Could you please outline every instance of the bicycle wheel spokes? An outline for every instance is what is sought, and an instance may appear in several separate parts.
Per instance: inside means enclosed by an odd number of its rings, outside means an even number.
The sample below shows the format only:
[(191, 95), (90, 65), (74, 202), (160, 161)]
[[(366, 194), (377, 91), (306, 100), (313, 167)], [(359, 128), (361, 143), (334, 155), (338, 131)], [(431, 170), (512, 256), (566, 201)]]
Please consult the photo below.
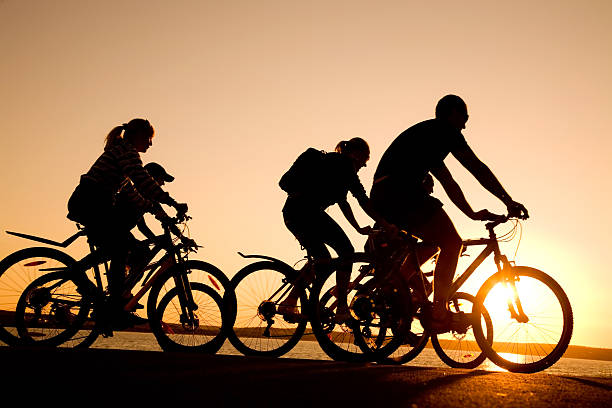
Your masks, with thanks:
[(372, 280), (372, 271), (370, 258), (362, 254), (356, 254), (352, 263), (350, 274), (349, 292), (347, 296), (347, 301), (352, 318), (352, 322), (344, 323), (338, 322), (336, 318), (337, 307), (336, 288), (337, 273), (335, 271), (318, 281), (311, 295), (312, 318), (311, 322), (315, 336), (324, 352), (334, 360), (355, 361), (366, 361), (376, 358), (370, 351), (386, 347), (389, 339), (386, 335), (388, 330), (375, 308), (368, 285)]
[[(280, 265), (268, 262), (259, 262), (243, 268), (232, 280), (231, 284), (235, 291), (236, 301), (236, 315), (233, 327), (229, 334), (229, 339), (236, 349), (246, 355), (256, 355), (281, 356), (295, 346), (305, 332), (307, 321), (307, 314), (304, 306), (307, 302), (305, 291), (293, 287), (290, 283), (292, 276)], [(282, 315), (279, 312), (279, 307), (293, 289), (294, 295), (297, 299), (295, 313)]]
[(424, 329), (418, 319), (413, 319), (410, 330), (412, 334), (412, 338), (403, 340), (406, 344), (402, 344), (398, 347), (390, 354), (385, 358), (379, 361), (380, 363), (389, 364), (403, 364), (412, 360), (420, 354), (420, 353), (425, 347), (430, 337), (429, 332)]
[(156, 332), (156, 336), (165, 350), (199, 351), (204, 352), (216, 352), (224, 340), (222, 329), (222, 299), (211, 287), (198, 282), (193, 282), (190, 287), (193, 298), (193, 304), (186, 307), (182, 306), (179, 294), (179, 289), (175, 288), (167, 292), (159, 303), (156, 314), (162, 333)]
[[(567, 348), (573, 328), (573, 317), (569, 300), (559, 285), (545, 273), (531, 268), (517, 267), (511, 269), (516, 277), (514, 283), (518, 296), (519, 308), (511, 282), (509, 285), (502, 276), (494, 280), (489, 279), (478, 294), (492, 319), (494, 338), (489, 351), (491, 360), (502, 367), (511, 371), (530, 372), (543, 370), (556, 362)], [(524, 316), (515, 313), (522, 308)]]
[[(431, 336), (433, 346), (440, 359), (448, 365), (455, 368), (474, 368), (481, 364), (486, 358), (486, 354), (483, 353), (477, 343), (472, 326), (469, 326), (464, 334), (456, 331)], [(466, 293), (459, 292), (454, 294), (449, 303), (449, 310), (452, 312), (463, 312), (469, 316), (473, 316), (473, 305), (476, 300), (475, 297)], [(477, 316), (481, 318), (481, 327), (486, 328), (487, 332), (487, 338), (492, 340), (493, 334), (493, 329), (490, 317), (486, 309), (482, 309), (482, 313)]]
[(19, 339), (15, 325), (15, 311), (19, 298), (27, 286), (42, 275), (54, 270), (63, 269), (75, 262), (73, 258), (66, 254), (53, 248), (37, 247), (18, 251), (4, 258), (0, 263), (0, 339), (10, 345), (18, 344)]
[(90, 305), (76, 290), (76, 286), (71, 280), (66, 280), (63, 273), (49, 273), (34, 280), (24, 291), (17, 304), (15, 315), (15, 320), (18, 334), (25, 343), (49, 346), (57, 346), (69, 340), (84, 324), (89, 313)]

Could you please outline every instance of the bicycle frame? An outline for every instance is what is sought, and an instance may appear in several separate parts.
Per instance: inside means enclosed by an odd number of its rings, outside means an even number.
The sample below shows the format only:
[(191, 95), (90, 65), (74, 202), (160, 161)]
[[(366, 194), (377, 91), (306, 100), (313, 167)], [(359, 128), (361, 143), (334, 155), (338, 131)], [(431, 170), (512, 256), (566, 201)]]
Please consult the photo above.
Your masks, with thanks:
[(515, 277), (512, 273), (512, 265), (505, 255), (501, 254), (494, 228), (497, 223), (486, 224), (489, 232), (489, 238), (473, 239), (464, 240), (462, 244), (466, 247), (470, 246), (485, 245), (485, 247), (473, 262), (468, 266), (464, 272), (453, 281), (449, 289), (448, 296), (449, 298), (456, 293), (459, 289), (488, 256), (494, 254), (494, 262), (497, 268), (498, 272), (503, 274), (506, 283), (511, 289), (513, 294), (513, 298), (507, 298), (508, 308), (512, 318), (523, 324), (529, 320), (523, 310), (522, 306), (515, 283)]

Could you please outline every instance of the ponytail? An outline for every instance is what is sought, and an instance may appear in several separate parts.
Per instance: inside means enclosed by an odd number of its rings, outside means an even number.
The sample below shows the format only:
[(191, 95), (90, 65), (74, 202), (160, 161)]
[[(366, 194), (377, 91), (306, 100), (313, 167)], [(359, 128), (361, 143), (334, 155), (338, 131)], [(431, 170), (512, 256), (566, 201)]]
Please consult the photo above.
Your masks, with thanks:
[(335, 152), (340, 153), (347, 153), (348, 145), (349, 142), (347, 141), (340, 141), (336, 146), (335, 148)]
[(120, 125), (122, 126), (117, 126), (110, 131), (106, 137), (104, 150), (107, 150), (115, 144), (120, 140), (122, 139), (122, 133), (125, 127), (125, 125)]
[(356, 152), (361, 152), (369, 154), (370, 150), (369, 151), (369, 146), (365, 140), (359, 137), (355, 137), (347, 141), (340, 141), (337, 145), (335, 149), (336, 152), (342, 154), (348, 154)]
[(127, 123), (117, 126), (110, 131), (105, 140), (105, 145), (104, 150), (107, 150), (118, 142), (124, 139), (131, 142), (136, 138), (148, 137), (148, 138), (154, 134), (154, 130), (149, 121), (145, 119), (136, 118)]

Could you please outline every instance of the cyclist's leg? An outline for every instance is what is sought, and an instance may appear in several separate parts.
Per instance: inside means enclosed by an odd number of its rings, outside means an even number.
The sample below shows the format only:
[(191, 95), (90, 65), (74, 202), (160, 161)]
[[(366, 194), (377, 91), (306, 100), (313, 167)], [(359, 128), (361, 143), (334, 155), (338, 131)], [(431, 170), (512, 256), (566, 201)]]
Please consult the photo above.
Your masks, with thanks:
[[(296, 238), (300, 244), (307, 252), (310, 257), (320, 262), (331, 258), (330, 254), (325, 244), (321, 234), (325, 227), (322, 220), (321, 214), (328, 215), (321, 211), (314, 211), (298, 206), (290, 206), (286, 205), (283, 211), (285, 225)], [(286, 298), (281, 304), (281, 308), (288, 308), (295, 307), (301, 290), (295, 286)], [(304, 283), (309, 285), (308, 279), (314, 279), (307, 273), (302, 275), (305, 280)], [(304, 268), (310, 268), (311, 266), (307, 264)]]
[(336, 271), (336, 286), (337, 288), (336, 295), (338, 302), (337, 316), (340, 318), (349, 316), (348, 301), (347, 302), (348, 289), (352, 264), (350, 257), (354, 252), (354, 247), (345, 233), (339, 225), (327, 214), (323, 213), (320, 224), (321, 228), (319, 232), (325, 243), (331, 247), (344, 262), (340, 263)]
[(447, 301), (448, 293), (457, 265), (462, 246), (462, 241), (452, 222), (446, 213), (441, 207), (431, 209), (431, 215), (427, 217), (425, 222), (417, 223), (413, 226), (412, 231), (418, 236), (424, 240), (436, 244), (440, 249), (440, 251), (434, 273), (434, 305), (433, 314), (434, 320), (444, 319), (447, 309)]

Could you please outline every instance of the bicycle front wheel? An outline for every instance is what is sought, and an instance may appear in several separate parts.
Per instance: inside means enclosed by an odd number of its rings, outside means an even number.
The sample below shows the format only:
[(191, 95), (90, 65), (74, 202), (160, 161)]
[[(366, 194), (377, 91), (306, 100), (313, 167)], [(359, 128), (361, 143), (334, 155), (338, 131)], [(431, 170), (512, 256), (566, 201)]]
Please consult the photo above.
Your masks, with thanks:
[[(208, 353), (216, 353), (222, 345), (225, 339), (222, 329), (222, 298), (210, 287), (201, 283), (195, 282), (190, 284), (193, 298), (193, 309), (186, 314), (181, 305), (180, 296), (180, 289), (176, 287), (167, 292), (160, 301), (156, 310), (149, 315), (150, 326), (160, 346), (164, 351), (194, 351)], [(193, 312), (193, 316), (187, 315)]]
[(33, 281), (24, 291), (18, 301), (15, 313), (15, 321), (18, 334), (23, 344), (52, 347), (58, 346), (68, 341), (84, 326), (91, 308), (91, 304), (89, 300), (83, 297), (78, 293), (76, 284), (71, 280), (66, 278), (65, 272), (52, 272), (43, 275)]
[[(463, 368), (472, 369), (477, 367), (486, 359), (486, 355), (479, 347), (474, 334), (473, 325), (470, 325), (464, 333), (453, 331), (441, 334), (435, 334), (431, 336), (431, 341), (434, 349), (442, 361), (449, 366), (455, 368)], [(482, 308), (480, 313), (476, 315), (472, 313), (476, 299), (473, 295), (461, 292), (456, 292), (449, 301), (449, 310), (454, 313), (461, 312), (472, 318), (480, 317), (486, 329), (488, 342), (493, 338), (493, 329), (491, 319), (486, 309)]]
[[(232, 328), (228, 333), (228, 338), (233, 346), (244, 355), (250, 355), (274, 357), (282, 356), (294, 347), (304, 335), (308, 320), (306, 312), (307, 296), (303, 288), (292, 284), (297, 275), (296, 271), (292, 268), (277, 262), (259, 261), (244, 267), (231, 279), (230, 288), (235, 292), (236, 304), (235, 312), (231, 324)], [(292, 316), (284, 316), (279, 313), (279, 306), (287, 297), (292, 290), (297, 291), (297, 300), (296, 309), (299, 313)]]
[[(195, 351), (207, 353), (216, 353), (221, 347), (226, 338), (227, 328), (223, 318), (223, 292), (227, 286), (221, 285), (229, 281), (221, 271), (213, 265), (200, 261), (188, 261), (171, 269), (157, 280), (152, 286), (147, 303), (147, 313), (149, 325), (161, 348), (166, 351)], [(209, 276), (201, 282), (188, 281), (188, 277), (201, 277)]]
[(518, 266), (501, 271), (487, 279), (478, 292), (475, 312), (482, 315), (483, 307), (490, 313), (493, 330), (493, 342), (487, 341), (482, 325), (482, 319), (474, 319), (474, 333), (480, 347), (491, 361), (497, 365), (512, 372), (531, 373), (546, 369), (559, 360), (567, 348), (573, 331), (573, 315), (569, 299), (559, 284), (547, 274), (534, 268)]

